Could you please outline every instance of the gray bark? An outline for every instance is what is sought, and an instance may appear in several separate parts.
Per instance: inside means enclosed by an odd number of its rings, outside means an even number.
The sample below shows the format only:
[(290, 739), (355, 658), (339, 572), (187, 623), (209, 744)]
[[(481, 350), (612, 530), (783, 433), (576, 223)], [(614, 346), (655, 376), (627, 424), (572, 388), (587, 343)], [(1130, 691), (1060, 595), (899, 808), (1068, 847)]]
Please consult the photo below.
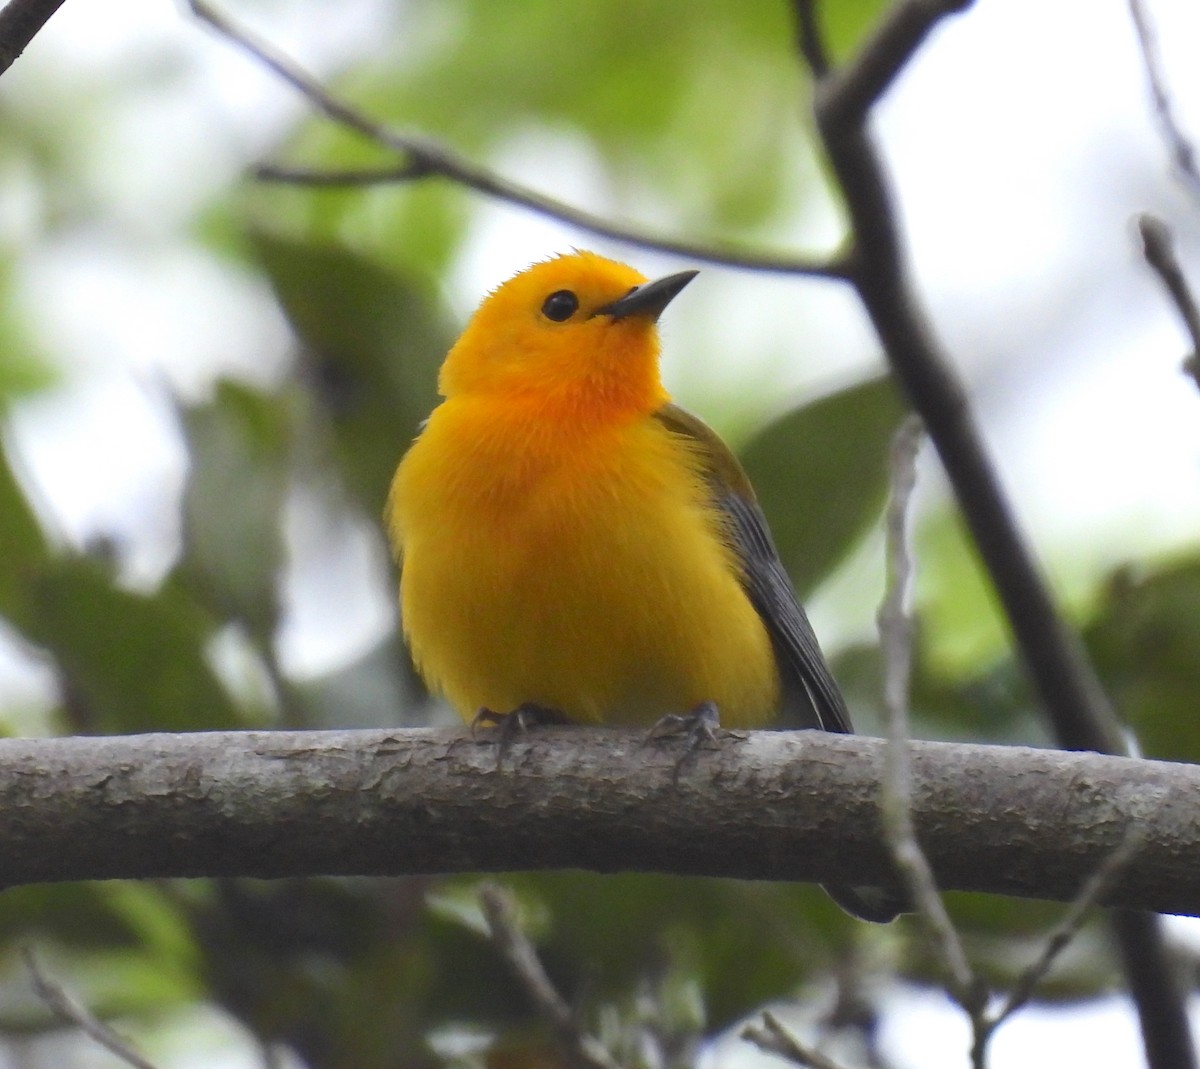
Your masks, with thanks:
[[(888, 880), (892, 872), (877, 828), (884, 741), (812, 731), (732, 733), (677, 768), (678, 740), (645, 743), (640, 731), (541, 727), (513, 744), (498, 770), (496, 743), (445, 730), (202, 733), (0, 741), (0, 887), (42, 881), (193, 876), (383, 875), (562, 868), (657, 871), (740, 878), (864, 883)], [(1200, 766), (1028, 748), (913, 742), (915, 826), (942, 887), (1068, 900), (1132, 827), (1145, 843), (1107, 901), (1124, 906), (1200, 915)]]

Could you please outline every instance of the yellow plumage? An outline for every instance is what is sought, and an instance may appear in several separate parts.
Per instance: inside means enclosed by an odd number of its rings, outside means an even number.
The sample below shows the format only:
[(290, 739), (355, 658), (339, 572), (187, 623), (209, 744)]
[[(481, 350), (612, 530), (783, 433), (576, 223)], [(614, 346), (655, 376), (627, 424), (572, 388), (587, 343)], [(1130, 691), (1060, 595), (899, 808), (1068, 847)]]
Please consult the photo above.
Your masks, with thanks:
[(668, 712), (685, 713), (704, 700), (716, 701), (727, 727), (765, 724), (778, 710), (779, 685), (770, 638), (738, 582), (739, 567), (699, 471), (694, 444), (649, 415), (547, 428), (536, 402), (453, 396), (438, 408), (400, 468), (393, 491), (392, 528), (403, 551), (402, 616), (415, 661), (428, 682), (469, 719), (482, 707), (505, 713), (528, 701), (559, 710), (574, 721), (651, 724)]

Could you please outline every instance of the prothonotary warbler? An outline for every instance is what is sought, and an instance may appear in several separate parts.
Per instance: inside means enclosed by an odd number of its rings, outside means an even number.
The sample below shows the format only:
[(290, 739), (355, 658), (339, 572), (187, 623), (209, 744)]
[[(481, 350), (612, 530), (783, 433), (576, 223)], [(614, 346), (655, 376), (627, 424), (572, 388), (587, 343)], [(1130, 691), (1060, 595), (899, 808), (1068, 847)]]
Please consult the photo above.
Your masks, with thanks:
[[(688, 271), (650, 282), (630, 267), (584, 251), (538, 263), (504, 283), (485, 299), (440, 368), (438, 404), (398, 468), (387, 505), (387, 524), (401, 564), (401, 620), (416, 665), (429, 685), (471, 722), (529, 713), (580, 724), (659, 724), (664, 717), (718, 712), (724, 726), (751, 728), (774, 722), (838, 732), (852, 731), (845, 704), (782, 565), (748, 479), (731, 452), (705, 423), (673, 404), (660, 379), (657, 317), (696, 274)], [(870, 888), (829, 888), (840, 905), (864, 919), (890, 921), (899, 905), (888, 893)]]

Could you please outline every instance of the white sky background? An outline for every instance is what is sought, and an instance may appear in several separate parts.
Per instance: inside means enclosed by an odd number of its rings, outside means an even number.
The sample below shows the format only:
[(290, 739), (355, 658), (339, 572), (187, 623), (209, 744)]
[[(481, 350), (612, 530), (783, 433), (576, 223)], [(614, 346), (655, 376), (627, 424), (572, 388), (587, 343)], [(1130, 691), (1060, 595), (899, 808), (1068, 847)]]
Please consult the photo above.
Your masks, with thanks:
[[(1130, 219), (1149, 208), (1172, 222), (1184, 262), (1200, 286), (1200, 205), (1170, 176), (1124, 0), (981, 0), (968, 15), (948, 21), (889, 96), (878, 117), (919, 282), (938, 333), (971, 383), (1008, 487), (1038, 549), (1066, 581), (1079, 582), (1119, 559), (1166, 553), (1195, 541), (1200, 527), (1200, 394), (1178, 371), (1187, 346), (1173, 310), (1137, 254)], [(70, 87), (143, 66), (149, 81), (163, 54), (187, 56), (188, 77), (128, 96), (114, 124), (94, 131), (96, 217), (32, 259), (22, 275), (25, 293), (45, 347), (65, 360), (63, 388), (21, 407), (11, 437), (55, 527), (76, 544), (97, 533), (115, 534), (133, 550), (134, 575), (147, 582), (170, 562), (184, 459), (165, 407), (171, 391), (195, 398), (221, 373), (267, 382), (284, 370), (288, 336), (259, 281), (214, 266), (209, 254), (180, 242), (179, 231), (196, 205), (269, 148), (303, 109), (293, 95), (163, 0), (130, 0), (118, 5), (67, 4), (4, 80), (6, 108), (71, 108)], [(878, 351), (849, 296), (833, 284), (764, 278), (707, 268), (665, 323), (668, 383), (681, 401), (703, 412), (743, 396), (749, 403), (841, 381), (874, 367)], [(297, 581), (283, 653), (298, 672), (325, 670), (364, 650), (390, 618), (392, 590), (384, 562), (367, 537), (313, 529), (300, 502), (292, 528)], [(463, 317), (496, 282), (549, 253), (577, 243), (626, 258), (650, 274), (686, 265), (604, 243), (508, 208), (484, 207), (452, 280), (451, 299)], [(386, 5), (380, 0), (338, 6), (279, 3), (252, 8), (260, 31), (318, 71), (363, 47)], [(1124, 1013), (1098, 1006), (1087, 1024), (1032, 1013), (997, 1037), (995, 1067), (1049, 1065), (1045, 1027), (1071, 1037), (1077, 1061), (1085, 1038), (1101, 1041), (1089, 1065), (1129, 1065), (1138, 1058), (1134, 1025)], [(1189, 0), (1150, 0), (1179, 121), (1200, 138), (1200, 6)], [(553, 145), (532, 160), (526, 144), (507, 172), (582, 204), (602, 197), (585, 148)], [(962, 1065), (966, 1041), (945, 1024), (955, 1013), (918, 999), (894, 1026), (920, 1035), (925, 1069)], [(45, 682), (0, 657), (0, 700), (29, 700)], [(18, 241), (38, 205), (0, 195), (0, 238)], [(818, 631), (858, 626), (873, 614), (875, 593), (848, 625), (833, 592), (816, 603)], [(729, 361), (689, 362), (685, 355), (713, 336), (724, 341)], [(769, 354), (760, 368), (746, 361), (753, 352)]]

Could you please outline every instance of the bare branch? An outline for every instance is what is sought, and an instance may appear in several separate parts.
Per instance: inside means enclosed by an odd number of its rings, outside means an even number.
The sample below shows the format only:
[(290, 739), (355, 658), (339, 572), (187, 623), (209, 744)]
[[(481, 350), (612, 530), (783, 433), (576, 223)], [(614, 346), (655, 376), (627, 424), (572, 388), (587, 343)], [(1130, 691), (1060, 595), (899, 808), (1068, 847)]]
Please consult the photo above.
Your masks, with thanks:
[(740, 1037), (767, 1053), (775, 1054), (805, 1069), (843, 1069), (839, 1063), (822, 1053), (803, 1044), (769, 1011), (763, 1011), (760, 1021), (747, 1024), (740, 1033)]
[(570, 1007), (555, 988), (545, 971), (534, 947), (519, 929), (515, 918), (516, 908), (511, 896), (496, 884), (487, 884), (481, 890), (479, 896), (493, 941), (533, 1004), (537, 1012), (554, 1032), (572, 1064), (585, 1069), (619, 1069), (618, 1064), (595, 1038), (584, 1032)]
[(1137, 35), (1140, 52), (1148, 81), (1156, 118), (1172, 162), (1181, 178), (1194, 195), (1200, 193), (1200, 170), (1198, 170), (1194, 146), (1183, 132), (1175, 116), (1163, 69), (1156, 36), (1151, 25), (1143, 0), (1128, 0), (1130, 13)]
[[(496, 774), (495, 743), (446, 730), (224, 732), (0, 741), (0, 886), (63, 880), (192, 876), (388, 875), (577, 868), (599, 871), (639, 871), (867, 885), (894, 879), (894, 866), (878, 832), (884, 740), (819, 732), (746, 732), (720, 739), (675, 783), (676, 748), (646, 745), (641, 729), (544, 727), (514, 742), (503, 775)], [(1200, 766), (1047, 750), (912, 741), (914, 825), (940, 887), (1069, 900), (1111, 853), (1134, 817), (1145, 821), (1146, 846), (1108, 901), (1200, 915)]]
[[(901, 0), (854, 65), (822, 80), (815, 97), (817, 125), (844, 197), (854, 241), (852, 281), (886, 351), (893, 370), (928, 429), (1011, 624), (1017, 643), (1061, 746), (1119, 754), (1127, 751), (1120, 725), (1075, 632), (1065, 624), (1017, 524), (969, 408), (965, 392), (935, 336), (913, 290), (903, 252), (887, 176), (867, 126), (867, 111), (949, 6), (933, 0)], [(1111, 918), (1152, 1068), (1183, 1069), (1197, 1064), (1181, 992), (1172, 975), (1160, 926), (1153, 917), (1118, 911)]]
[(64, 0), (10, 0), (0, 11), (0, 75), (7, 71), (62, 4)]
[[(619, 224), (507, 180), (486, 168), (470, 163), (447, 146), (432, 139), (393, 131), (333, 95), (296, 63), (203, 0), (187, 0), (197, 17), (279, 76), (330, 119), (402, 158), (404, 163), (377, 171), (379, 182), (410, 182), (438, 176), (495, 200), (526, 209), (596, 235), (645, 249), (728, 267), (803, 276), (845, 279), (847, 266), (835, 259), (800, 257), (746, 249), (730, 244), (708, 244), (658, 237), (639, 227)], [(357, 169), (341, 175), (265, 165), (255, 172), (260, 179), (311, 185), (362, 185), (368, 182), (368, 173)]]
[(1186, 1000), (1190, 992), (1163, 937), (1160, 919), (1151, 912), (1133, 909), (1113, 909), (1110, 918), (1122, 964), (1138, 1014), (1141, 1036), (1147, 1064), (1152, 1069), (1193, 1069), (1196, 1064), (1196, 1050), (1186, 1009)]
[(966, 10), (975, 0), (902, 0), (888, 9), (851, 64), (830, 73), (820, 81), (820, 100), (817, 107), (826, 115), (826, 121), (838, 125), (860, 125), (865, 122), (869, 110), (888, 89), (935, 27), (947, 16)]
[[(883, 344), (893, 370), (922, 419), (946, 469), (962, 509), (1004, 605), (1026, 663), (1063, 746), (1122, 753), (1125, 740), (1076, 635), (1064, 624), (1018, 527), (972, 415), (964, 389), (932, 331), (914, 293), (902, 252), (888, 180), (875, 146), (857, 110), (841, 106), (830, 110), (825, 93), (818, 93), (816, 119), (844, 195), (854, 235), (853, 282)], [(912, 8), (911, 25), (924, 25), (942, 6), (909, 0), (898, 8)], [(924, 36), (907, 31), (910, 44)], [(898, 10), (893, 20), (910, 25)], [(883, 44), (875, 43), (875, 52), (888, 53)]]
[(1029, 1001), (1037, 987), (1047, 975), (1060, 954), (1076, 936), (1091, 910), (1106, 897), (1141, 849), (1144, 841), (1139, 825), (1133, 824), (1121, 843), (1098, 870), (1090, 876), (1063, 917), (1047, 937), (1039, 957), (1021, 974), (1002, 1007), (992, 1020), (989, 1030), (993, 1030)]
[(896, 433), (892, 446), (891, 473), (892, 492), (885, 518), (889, 582), (877, 617), (884, 668), (884, 702), (888, 726), (883, 789), (883, 818), (886, 839), (904, 883), (947, 973), (954, 996), (975, 1019), (986, 1003), (986, 995), (973, 973), (960, 940), (939, 893), (928, 861), (919, 845), (912, 818), (912, 775), (908, 757), (908, 696), (911, 667), (913, 627), (906, 605), (913, 571), (907, 536), (908, 507), (916, 481), (916, 458), (924, 435), (920, 420), (911, 416)]
[(44, 974), (32, 950), (24, 947), (22, 954), (36, 994), (60, 1020), (77, 1027), (97, 1043), (135, 1069), (157, 1069), (154, 1065), (135, 1051), (107, 1025), (96, 1017), (62, 987)]
[(814, 78), (822, 78), (830, 71), (830, 64), (816, 9), (816, 0), (795, 0), (794, 7), (797, 35), (796, 44)]
[(1136, 219), (1143, 246), (1143, 255), (1147, 263), (1157, 274), (1167, 290), (1181, 317), (1191, 339), (1192, 350), (1185, 360), (1183, 367), (1200, 389), (1200, 312), (1175, 252), (1171, 231), (1163, 221), (1148, 213), (1143, 213)]
[(290, 185), (333, 188), (362, 186), (366, 187), (408, 182), (416, 178), (426, 177), (430, 172), (415, 160), (398, 166), (330, 171), (332, 170), (294, 167), (271, 163), (260, 164), (251, 169), (251, 176), (256, 180)]

